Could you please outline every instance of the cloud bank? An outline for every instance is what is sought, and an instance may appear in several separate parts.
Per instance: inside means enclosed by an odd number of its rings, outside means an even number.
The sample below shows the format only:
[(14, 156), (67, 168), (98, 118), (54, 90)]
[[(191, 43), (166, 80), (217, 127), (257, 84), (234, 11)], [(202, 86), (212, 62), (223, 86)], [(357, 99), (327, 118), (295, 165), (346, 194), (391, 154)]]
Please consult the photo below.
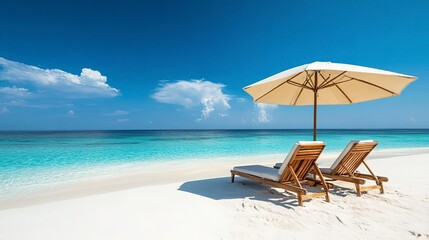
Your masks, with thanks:
[(273, 104), (257, 103), (255, 105), (258, 110), (258, 122), (262, 123), (266, 123), (270, 122), (271, 118), (270, 114), (269, 116), (269, 111), (270, 111), (277, 108), (278, 106)]
[[(0, 57), (0, 81), (7, 81), (14, 84), (32, 84), (37, 90), (46, 91), (49, 93), (61, 93), (63, 97), (79, 98), (96, 97), (113, 97), (119, 95), (119, 90), (108, 85), (107, 82), (107, 77), (102, 75), (99, 71), (93, 70), (89, 68), (83, 68), (80, 75), (72, 74), (59, 69), (44, 69), (34, 66), (8, 60), (4, 58)], [(15, 91), (19, 90), (24, 91), (25, 88), (15, 88)], [(12, 90), (10, 89), (3, 89), (3, 91)], [(26, 89), (25, 92), (29, 93)]]
[(160, 84), (159, 88), (157, 88), (152, 96), (157, 101), (162, 103), (182, 105), (187, 108), (198, 107), (202, 107), (201, 114), (202, 119), (206, 119), (211, 115), (209, 114), (219, 108), (222, 109), (229, 109), (231, 108), (229, 104), (230, 97), (221, 90), (225, 87), (225, 85), (204, 80), (192, 80), (188, 81), (184, 80), (173, 82), (164, 82)]

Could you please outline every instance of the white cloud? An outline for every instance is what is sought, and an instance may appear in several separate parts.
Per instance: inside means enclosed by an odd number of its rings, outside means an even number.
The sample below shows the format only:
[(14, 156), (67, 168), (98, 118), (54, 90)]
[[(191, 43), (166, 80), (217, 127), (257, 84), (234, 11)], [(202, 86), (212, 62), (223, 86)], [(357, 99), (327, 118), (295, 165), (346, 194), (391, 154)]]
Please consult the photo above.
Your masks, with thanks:
[(68, 113), (69, 116), (74, 116), (75, 114), (76, 113), (72, 110), (68, 111)]
[(163, 103), (174, 104), (181, 105), (188, 108), (202, 106), (201, 115), (202, 119), (206, 119), (211, 115), (209, 114), (219, 108), (224, 109), (229, 109), (231, 108), (228, 102), (231, 97), (221, 91), (225, 86), (225, 85), (204, 80), (192, 80), (188, 81), (184, 80), (173, 82), (167, 82), (161, 83), (159, 88), (155, 92), (152, 97), (156, 100)]
[(16, 106), (25, 106), (25, 104), (26, 104), (24, 100), (20, 99), (16, 99), (18, 100), (10, 100), (12, 101), (2, 103), (3, 105)]
[(8, 60), (4, 58), (0, 57), (0, 80), (7, 81), (17, 84), (20, 83), (28, 83), (33, 84), (40, 90), (46, 90), (50, 93), (58, 92), (64, 96), (64, 93), (69, 94), (64, 97), (82, 98), (89, 97), (99, 97), (103, 96), (108, 97), (113, 97), (119, 95), (119, 90), (111, 87), (107, 84), (107, 77), (102, 75), (99, 71), (93, 70), (89, 68), (83, 68), (80, 75), (72, 74), (59, 69), (44, 69), (34, 66)]
[(7, 113), (11, 112), (10, 111), (8, 108), (4, 107), (0, 110), (0, 114)]
[(255, 105), (258, 110), (258, 122), (262, 123), (266, 123), (270, 122), (271, 118), (269, 114), (269, 111), (277, 108), (278, 106), (273, 104), (257, 103)]
[(128, 119), (123, 118), (116, 120), (120, 123), (123, 123), (131, 121)]
[(25, 97), (30, 95), (30, 92), (25, 88), (19, 88), (15, 86), (11, 87), (0, 87), (0, 93), (6, 95), (17, 97)]
[(241, 102), (245, 102), (248, 100), (244, 98), (235, 98), (236, 101)]
[(105, 114), (108, 116), (121, 116), (128, 115), (129, 113), (128, 111), (120, 110), (116, 110), (116, 111), (109, 113)]
[(38, 101), (40, 102), (34, 101), (28, 102), (22, 99), (18, 99), (16, 98), (10, 101), (0, 102), (0, 105), (11, 106), (15, 106), (31, 108), (42, 109), (61, 108), (65, 107), (64, 106), (64, 104), (60, 104), (51, 102)]

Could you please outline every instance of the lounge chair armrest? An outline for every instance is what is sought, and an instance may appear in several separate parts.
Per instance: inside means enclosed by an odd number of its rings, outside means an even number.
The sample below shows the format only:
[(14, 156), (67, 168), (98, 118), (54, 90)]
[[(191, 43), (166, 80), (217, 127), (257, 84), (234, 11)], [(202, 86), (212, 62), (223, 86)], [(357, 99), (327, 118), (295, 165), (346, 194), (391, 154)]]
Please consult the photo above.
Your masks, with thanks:
[(327, 174), (323, 174), (324, 177), (336, 180), (339, 180), (353, 183), (362, 184), (360, 185), (365, 184), (365, 180), (359, 178), (346, 176), (335, 175)]
[[(323, 188), (323, 185), (321, 181), (320, 180), (308, 177), (306, 179), (307, 183), (306, 183), (307, 185), (316, 186), (322, 188)], [(333, 189), (334, 187), (335, 186), (331, 183), (326, 183), (326, 185), (327, 185), (329, 189)]]
[[(369, 174), (357, 173), (355, 173), (355, 176), (358, 177), (367, 179), (371, 180), (375, 180), (373, 176)], [(389, 179), (386, 177), (380, 176), (376, 176), (380, 181), (384, 182), (388, 182)]]

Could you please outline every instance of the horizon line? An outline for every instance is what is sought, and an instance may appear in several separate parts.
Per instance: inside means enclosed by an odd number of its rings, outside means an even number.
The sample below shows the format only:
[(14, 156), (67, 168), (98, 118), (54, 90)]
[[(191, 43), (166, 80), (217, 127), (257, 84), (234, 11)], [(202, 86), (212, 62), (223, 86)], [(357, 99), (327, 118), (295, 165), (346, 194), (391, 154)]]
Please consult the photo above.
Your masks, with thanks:
[[(170, 128), (172, 129), (42, 129), (36, 130), (38, 129), (28, 130), (0, 130), (0, 132), (70, 132), (89, 131), (87, 132), (94, 131), (92, 132), (99, 131), (230, 131), (253, 130), (269, 130), (267, 131), (274, 130), (298, 130), (313, 131), (313, 128), (223, 128), (215, 129), (217, 128), (199, 129), (176, 129)], [(333, 130), (429, 130), (429, 128), (321, 128), (316, 131)]]

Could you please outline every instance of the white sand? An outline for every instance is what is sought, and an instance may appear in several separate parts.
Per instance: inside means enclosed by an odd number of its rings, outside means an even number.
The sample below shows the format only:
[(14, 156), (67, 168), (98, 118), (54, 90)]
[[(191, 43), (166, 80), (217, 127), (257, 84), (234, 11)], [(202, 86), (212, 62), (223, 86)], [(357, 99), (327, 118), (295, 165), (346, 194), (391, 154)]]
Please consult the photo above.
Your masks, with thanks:
[[(331, 203), (327, 203), (321, 198), (304, 202), (305, 207), (298, 207), (295, 197), (279, 189), (270, 188), (237, 176), (236, 183), (230, 183), (229, 170), (236, 163), (240, 164), (244, 162), (274, 164), (279, 156), (256, 157), (234, 162), (220, 161), (209, 165), (197, 163), (167, 167), (165, 172), (160, 172), (160, 167), (136, 171), (129, 174), (71, 184), (45, 192), (12, 201), (0, 203), (0, 239), (136, 239), (305, 239), (309, 238), (318, 239), (429, 239), (429, 150), (407, 150), (384, 152), (374, 152), (369, 163), (376, 174), (389, 177), (390, 181), (385, 184), (386, 193), (382, 195), (376, 190), (365, 194), (359, 198), (354, 194), (353, 185), (346, 183), (330, 191)], [(329, 154), (320, 160), (328, 165), (335, 158)]]

